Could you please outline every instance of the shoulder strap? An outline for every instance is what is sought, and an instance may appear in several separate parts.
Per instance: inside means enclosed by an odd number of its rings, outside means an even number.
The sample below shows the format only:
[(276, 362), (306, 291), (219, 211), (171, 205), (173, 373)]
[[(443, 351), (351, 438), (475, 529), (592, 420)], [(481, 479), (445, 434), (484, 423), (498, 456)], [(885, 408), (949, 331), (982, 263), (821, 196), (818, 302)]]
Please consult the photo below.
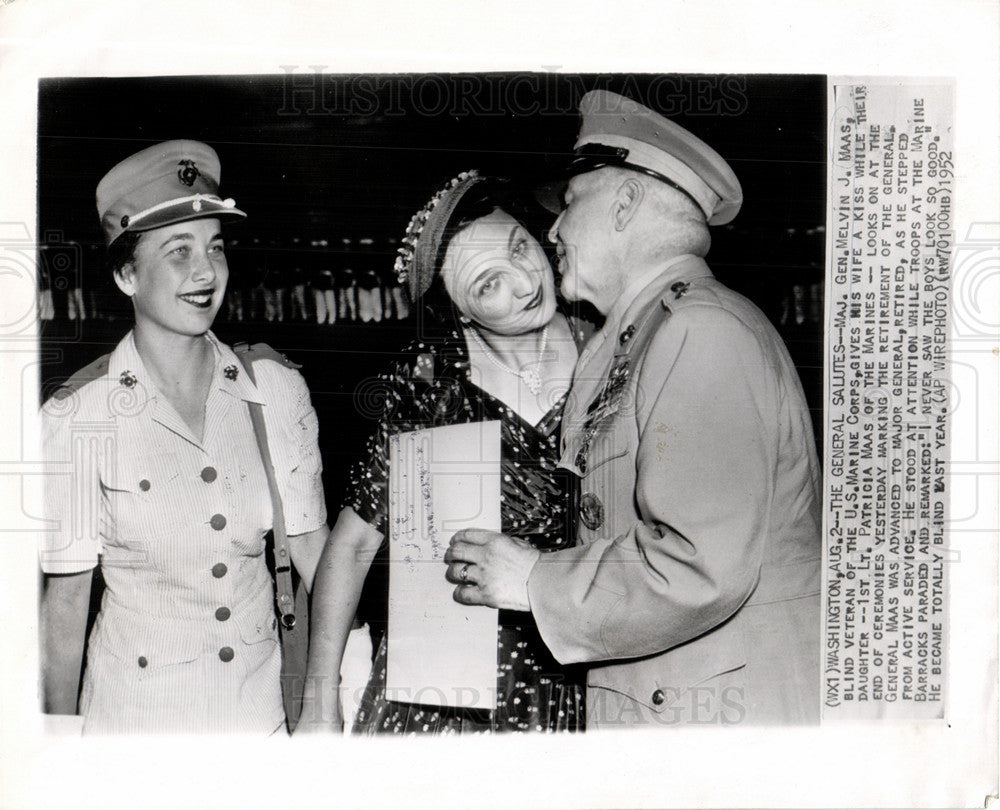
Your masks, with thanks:
[[(261, 404), (250, 402), (248, 405), (250, 416), (267, 480), (273, 507), (273, 524), (276, 596), (278, 609), (283, 627), (288, 630), (294, 627), (296, 619), (294, 611), (294, 592), (291, 571), (291, 561), (282, 503), (269, 450), (265, 424)], [(258, 358), (250, 356), (257, 353), (256, 347), (252, 347), (245, 342), (235, 343), (233, 349), (250, 378), (251, 382), (256, 383), (253, 367), (253, 360)]]
[(58, 387), (51, 397), (58, 401), (65, 399), (88, 384), (106, 375), (108, 371), (111, 354), (109, 353), (100, 357), (75, 373), (65, 382)]
[(657, 328), (670, 317), (671, 311), (664, 303), (662, 297), (658, 297), (649, 303), (638, 315), (619, 339), (620, 348), (616, 352), (612, 368), (621, 357), (634, 357), (641, 358), (646, 347), (656, 332)]
[[(245, 355), (249, 361), (270, 360), (290, 369), (300, 369), (301, 365), (293, 362), (266, 343), (260, 342), (251, 345), (244, 341), (233, 344), (234, 350), (242, 360)], [(248, 372), (253, 380), (253, 375), (248, 367)]]

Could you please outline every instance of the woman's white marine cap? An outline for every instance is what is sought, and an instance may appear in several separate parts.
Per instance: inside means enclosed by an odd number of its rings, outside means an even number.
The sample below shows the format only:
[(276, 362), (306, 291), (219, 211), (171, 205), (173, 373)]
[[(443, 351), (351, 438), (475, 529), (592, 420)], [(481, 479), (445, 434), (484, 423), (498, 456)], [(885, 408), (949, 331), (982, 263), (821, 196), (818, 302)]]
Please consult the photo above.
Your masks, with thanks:
[(569, 177), (609, 166), (617, 166), (641, 172), (664, 182), (685, 194), (700, 207), (709, 225), (722, 225), (734, 219), (742, 205), (743, 195), (739, 181), (727, 162), (711, 147), (679, 125), (633, 100), (605, 90), (587, 92), (580, 104), (582, 124), (568, 173)]
[(207, 144), (189, 140), (172, 140), (155, 145), (130, 156), (111, 169), (98, 184), (96, 195), (97, 209), (108, 246), (125, 232), (141, 232), (180, 222), (202, 218), (218, 218), (222, 220), (236, 220), (245, 218), (247, 214), (235, 207), (235, 200), (220, 198), (218, 192), (222, 166), (215, 151)]

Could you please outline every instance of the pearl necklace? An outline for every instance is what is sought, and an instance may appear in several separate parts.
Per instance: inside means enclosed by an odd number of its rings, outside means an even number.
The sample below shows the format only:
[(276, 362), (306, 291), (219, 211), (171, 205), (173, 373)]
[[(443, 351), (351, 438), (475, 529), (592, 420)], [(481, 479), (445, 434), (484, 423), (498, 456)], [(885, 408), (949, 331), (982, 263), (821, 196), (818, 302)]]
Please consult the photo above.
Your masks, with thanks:
[(538, 359), (533, 365), (520, 370), (513, 369), (501, 361), (486, 344), (475, 327), (470, 327), (471, 333), (489, 361), (502, 370), (521, 379), (527, 386), (532, 394), (536, 396), (541, 392), (542, 382), (540, 374), (540, 367), (547, 344), (549, 324), (546, 324), (542, 331)]

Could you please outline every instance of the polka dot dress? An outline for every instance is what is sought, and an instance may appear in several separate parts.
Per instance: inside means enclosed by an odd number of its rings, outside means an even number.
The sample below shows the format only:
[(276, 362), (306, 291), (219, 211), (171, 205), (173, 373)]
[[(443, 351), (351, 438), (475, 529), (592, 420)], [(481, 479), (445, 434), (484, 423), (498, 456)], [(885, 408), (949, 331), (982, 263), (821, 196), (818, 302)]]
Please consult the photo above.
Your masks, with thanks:
[[(557, 469), (563, 400), (557, 401), (537, 425), (529, 425), (513, 410), (470, 382), (464, 339), (455, 331), (444, 344), (413, 343), (390, 373), (379, 377), (385, 405), (378, 429), (369, 441), (366, 460), (354, 468), (347, 505), (378, 529), (386, 534), (388, 438), (391, 433), (452, 424), (496, 420), (501, 421), (501, 525), (503, 532), (526, 540), (544, 553), (573, 545), (575, 521), (571, 504), (576, 479), (565, 470)], [(357, 734), (481, 733), (509, 731), (583, 731), (584, 721), (585, 675), (583, 668), (562, 666), (550, 655), (529, 613), (499, 611), (497, 691), (494, 711), (454, 709), (389, 701), (385, 699), (386, 643), (384, 638), (376, 656), (370, 681), (361, 702), (354, 729)]]

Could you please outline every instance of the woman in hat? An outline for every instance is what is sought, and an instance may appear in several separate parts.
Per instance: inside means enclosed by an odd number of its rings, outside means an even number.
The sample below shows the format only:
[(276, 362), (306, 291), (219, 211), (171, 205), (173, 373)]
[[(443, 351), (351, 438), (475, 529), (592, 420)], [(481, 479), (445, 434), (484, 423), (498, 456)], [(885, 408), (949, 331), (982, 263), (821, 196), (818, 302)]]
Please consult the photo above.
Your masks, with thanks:
[[(422, 428), (494, 420), (501, 422), (501, 521), (503, 528), (546, 553), (573, 544), (574, 517), (570, 509), (570, 481), (558, 469), (560, 419), (582, 337), (576, 325), (558, 311), (553, 275), (547, 257), (500, 183), (470, 171), (452, 180), (411, 220), (395, 267), (421, 312), (422, 337), (407, 348), (393, 368), (379, 376), (378, 397), (383, 401), (378, 426), (368, 443), (367, 457), (355, 467), (350, 490), (318, 568), (305, 703), (300, 729), (339, 729), (343, 722), (338, 686), (341, 661), (365, 576), (388, 531), (388, 447), (390, 434)], [(496, 703), (492, 712), (394, 702), (385, 698), (386, 640), (379, 649), (354, 727), (354, 733), (433, 733), (583, 729), (583, 673), (562, 666), (550, 656), (529, 614), (500, 611), (498, 633)]]
[(41, 611), (44, 709), (51, 714), (75, 714), (93, 569), (99, 565), (106, 587), (90, 638), (79, 708), (85, 733), (228, 731), (273, 734), (285, 721), (279, 682), (281, 659), (274, 610), (274, 589), (265, 561), (265, 535), (273, 525), (272, 501), (248, 406), (260, 402), (295, 563), (308, 580), (328, 532), (321, 484), (316, 419), (304, 381), (278, 354), (262, 350), (250, 369), (209, 331), (225, 293), (228, 274), (221, 225), (246, 215), (218, 195), (219, 161), (211, 147), (192, 141), (170, 141), (135, 154), (113, 168), (98, 185), (97, 199), (115, 283), (133, 302), (135, 326), (113, 351), (76, 374), (42, 407), (44, 453), (56, 472), (48, 476), (46, 503), (52, 525), (40, 558), (45, 577)]

